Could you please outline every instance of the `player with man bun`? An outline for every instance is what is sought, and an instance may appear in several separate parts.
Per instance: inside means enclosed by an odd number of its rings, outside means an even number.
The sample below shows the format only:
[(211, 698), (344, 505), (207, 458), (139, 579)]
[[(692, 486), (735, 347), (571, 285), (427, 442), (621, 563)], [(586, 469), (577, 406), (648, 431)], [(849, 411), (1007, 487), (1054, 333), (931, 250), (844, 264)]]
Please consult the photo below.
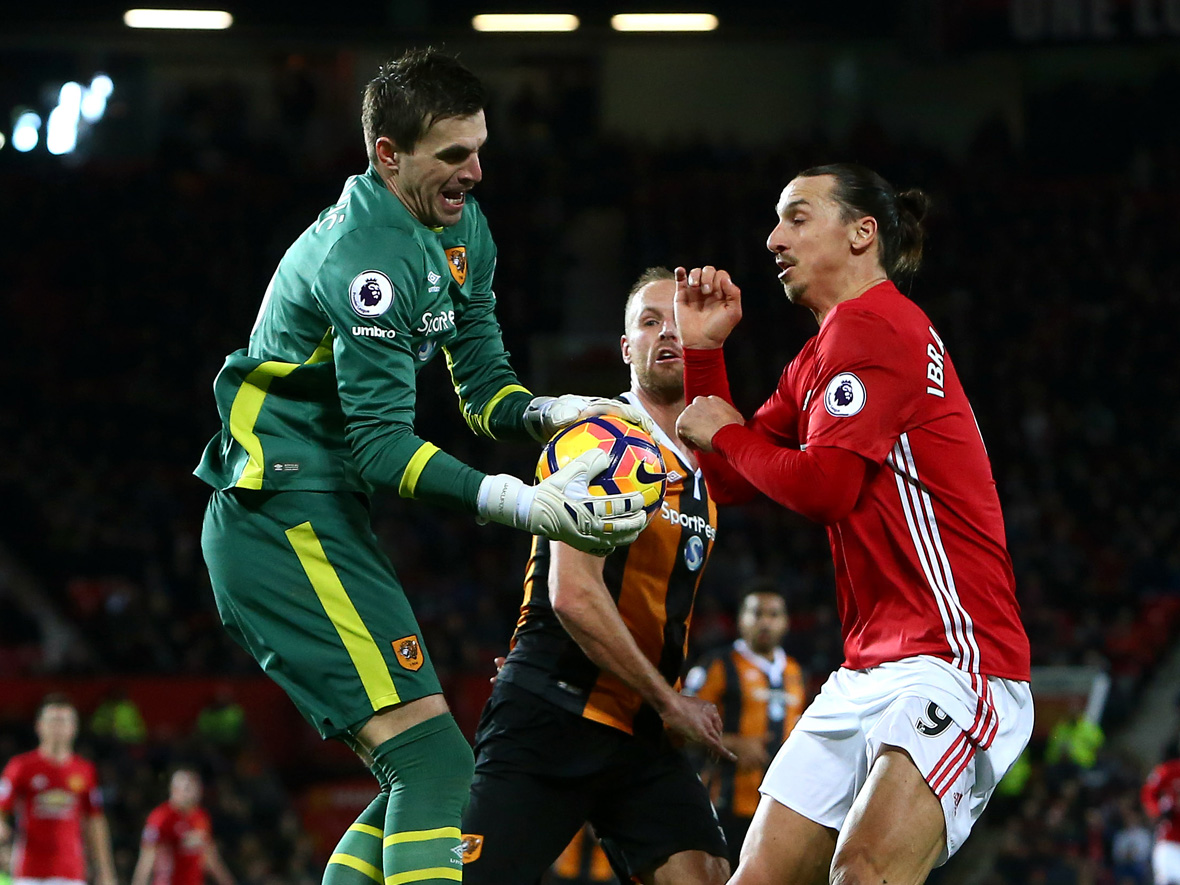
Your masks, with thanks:
[(777, 205), (778, 221), (768, 239), (787, 298), (814, 313), (820, 329), (787, 367), (770, 399), (746, 422), (730, 401), (721, 347), (741, 317), (741, 292), (726, 272), (713, 267), (678, 269), (677, 319), (686, 350), (686, 388), (690, 403), (676, 425), (680, 437), (699, 451), (702, 467), (719, 502), (744, 500), (759, 492), (828, 527), (846, 658), (799, 721), (764, 777), (760, 800), (733, 883), (917, 883), (960, 847), (1002, 776), (1024, 749), (1032, 730), (1028, 640), (1021, 623), (1001, 510), (988, 456), (946, 344), (924, 312), (892, 282), (919, 267), (926, 196), (918, 191), (898, 192), (878, 174), (857, 165), (836, 164), (805, 170), (786, 186)]

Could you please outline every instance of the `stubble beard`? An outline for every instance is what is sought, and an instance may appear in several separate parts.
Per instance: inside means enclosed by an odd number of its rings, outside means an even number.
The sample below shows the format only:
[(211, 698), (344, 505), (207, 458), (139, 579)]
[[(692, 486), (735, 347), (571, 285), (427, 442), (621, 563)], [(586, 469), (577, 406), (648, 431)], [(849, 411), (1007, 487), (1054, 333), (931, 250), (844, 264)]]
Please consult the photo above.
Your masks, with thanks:
[(648, 366), (641, 370), (636, 369), (636, 379), (640, 388), (654, 400), (663, 404), (670, 404), (684, 399), (683, 375), (679, 372), (661, 371), (659, 366)]

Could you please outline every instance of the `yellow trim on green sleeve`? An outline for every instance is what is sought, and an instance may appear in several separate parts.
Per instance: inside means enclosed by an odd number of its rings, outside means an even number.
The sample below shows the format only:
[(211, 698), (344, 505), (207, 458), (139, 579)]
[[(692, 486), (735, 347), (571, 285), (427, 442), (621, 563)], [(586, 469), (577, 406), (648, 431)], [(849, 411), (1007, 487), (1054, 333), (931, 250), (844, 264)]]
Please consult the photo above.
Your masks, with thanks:
[(336, 571), (330, 562), (310, 522), (305, 522), (285, 531), (286, 535), (328, 617), (334, 626), (354, 665), (374, 711), (401, 702), (395, 686), (387, 663), (348, 595)]
[(444, 347), (443, 351), (446, 363), (459, 404), (461, 414), (473, 433), (495, 439), (490, 429), (490, 417), (496, 406), (508, 395), (515, 392), (521, 392), (532, 395), (528, 389), (518, 384), (507, 385), (495, 394), (485, 406), (480, 415), (474, 415), (467, 409), (467, 403), (460, 394), (460, 386), (454, 379), (453, 358), (448, 348)]
[(505, 386), (492, 397), (485, 406), (478, 420), (480, 431), (486, 436), (494, 438), (490, 428), (490, 419), (494, 410), (504, 398), (513, 393), (522, 392), (531, 395), (531, 391), (519, 384), (511, 384)]
[(382, 871), (373, 865), (361, 859), (345, 854), (337, 852), (331, 855), (328, 862), (329, 864), (336, 864), (349, 867), (358, 871), (378, 883), (382, 883)]
[(473, 433), (479, 434), (480, 431), (473, 417), (468, 413), (465, 401), (461, 395), (460, 389), (461, 385), (455, 380), (453, 356), (448, 348), (444, 346), (442, 349), (448, 373), (451, 379), (452, 385), (459, 403), (459, 408), (461, 415)]
[(440, 449), (432, 443), (424, 442), (410, 459), (400, 481), (398, 492), (402, 498), (414, 498), (417, 484), (427, 463)]

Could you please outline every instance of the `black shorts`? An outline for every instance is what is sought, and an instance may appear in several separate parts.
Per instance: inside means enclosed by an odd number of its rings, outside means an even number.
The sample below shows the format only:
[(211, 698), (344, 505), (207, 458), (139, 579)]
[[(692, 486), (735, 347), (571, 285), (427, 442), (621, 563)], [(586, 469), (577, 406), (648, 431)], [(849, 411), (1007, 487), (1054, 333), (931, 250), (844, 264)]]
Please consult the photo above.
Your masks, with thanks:
[(727, 844), (708, 796), (688, 758), (665, 740), (642, 740), (558, 708), (530, 692), (500, 680), (482, 714), (475, 741), (476, 765), (470, 801), (462, 822), (467, 847), (463, 881), (469, 885), (535, 885), (585, 822), (591, 822), (621, 882), (660, 865), (666, 858), (683, 851), (698, 850), (727, 859)]

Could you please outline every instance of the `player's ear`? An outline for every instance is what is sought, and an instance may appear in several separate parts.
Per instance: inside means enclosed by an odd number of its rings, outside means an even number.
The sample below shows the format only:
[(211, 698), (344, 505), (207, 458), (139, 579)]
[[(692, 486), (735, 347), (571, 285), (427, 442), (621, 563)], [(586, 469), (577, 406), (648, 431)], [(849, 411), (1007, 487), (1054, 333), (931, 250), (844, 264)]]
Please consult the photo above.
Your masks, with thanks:
[(620, 337), (620, 343), (621, 353), (624, 364), (631, 365), (631, 350), (629, 341), (626, 335)]
[(385, 135), (376, 139), (374, 147), (378, 166), (393, 174), (399, 170), (400, 153), (391, 139)]
[(854, 254), (859, 255), (871, 249), (878, 239), (878, 230), (876, 218), (870, 216), (865, 216), (852, 223), (849, 228), (850, 246)]

